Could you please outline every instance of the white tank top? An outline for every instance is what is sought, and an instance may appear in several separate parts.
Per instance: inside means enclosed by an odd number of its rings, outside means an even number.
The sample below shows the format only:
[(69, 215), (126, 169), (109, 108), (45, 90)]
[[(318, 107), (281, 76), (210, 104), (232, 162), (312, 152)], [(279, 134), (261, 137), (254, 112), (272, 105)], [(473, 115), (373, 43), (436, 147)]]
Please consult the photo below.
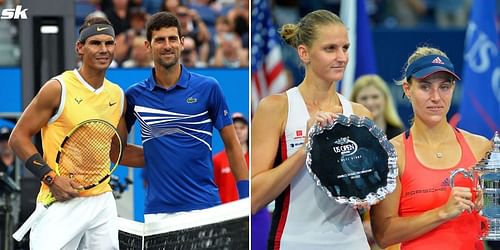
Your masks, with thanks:
[[(295, 249), (299, 250), (308, 249), (320, 250), (325, 249), (370, 249), (368, 244), (358, 212), (349, 206), (339, 204), (330, 198), (317, 186), (308, 172), (305, 165), (294, 178), (288, 188), (276, 199), (271, 232), (268, 249)], [(277, 158), (276, 166), (293, 154), (303, 145), (306, 133), (306, 126), (309, 114), (304, 101), (297, 87), (287, 90), (288, 102), (288, 115), (285, 132), (281, 139)], [(352, 105), (345, 97), (339, 94), (344, 116), (353, 114)]]

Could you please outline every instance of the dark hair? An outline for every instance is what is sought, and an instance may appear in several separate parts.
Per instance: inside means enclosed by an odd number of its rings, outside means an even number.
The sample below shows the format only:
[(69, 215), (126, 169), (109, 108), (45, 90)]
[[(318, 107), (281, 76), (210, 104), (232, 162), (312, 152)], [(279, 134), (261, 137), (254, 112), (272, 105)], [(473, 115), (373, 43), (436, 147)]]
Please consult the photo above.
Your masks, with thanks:
[[(106, 24), (112, 26), (112, 24), (106, 17), (102, 17), (93, 15), (90, 15), (85, 18), (84, 23), (80, 26), (79, 31), (79, 35), (82, 31), (82, 30), (86, 28), (95, 24)], [(84, 40), (83, 42), (85, 42)]]
[(338, 24), (344, 26), (344, 24), (340, 18), (335, 14), (327, 10), (317, 10), (309, 13), (305, 16), (296, 24), (286, 24), (281, 27), (278, 32), (279, 32), (282, 38), (286, 43), (295, 48), (302, 44), (306, 45), (307, 47), (311, 47), (313, 42), (316, 38), (316, 35), (319, 29), (319, 26), (330, 24)]
[(159, 12), (150, 17), (150, 18), (146, 24), (146, 33), (147, 39), (150, 43), (151, 42), (152, 36), (152, 32), (155, 31), (159, 30), (162, 28), (176, 27), (177, 28), (179, 37), (182, 37), (182, 29), (180, 24), (179, 21), (176, 16), (169, 12)]

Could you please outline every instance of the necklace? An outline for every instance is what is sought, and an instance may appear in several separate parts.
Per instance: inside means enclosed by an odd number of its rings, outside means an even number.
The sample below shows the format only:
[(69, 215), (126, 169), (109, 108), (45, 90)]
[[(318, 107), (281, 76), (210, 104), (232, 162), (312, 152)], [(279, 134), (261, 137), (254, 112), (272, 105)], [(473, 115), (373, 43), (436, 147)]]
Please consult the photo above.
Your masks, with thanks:
[(443, 153), (439, 152), (435, 153), (435, 156), (438, 158), (442, 158), (443, 157)]

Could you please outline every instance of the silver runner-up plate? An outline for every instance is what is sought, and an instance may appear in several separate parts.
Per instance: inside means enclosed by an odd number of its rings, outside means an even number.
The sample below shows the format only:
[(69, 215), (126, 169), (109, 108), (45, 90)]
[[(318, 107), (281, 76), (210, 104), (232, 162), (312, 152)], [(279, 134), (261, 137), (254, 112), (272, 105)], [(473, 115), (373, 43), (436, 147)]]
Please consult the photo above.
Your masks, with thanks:
[(388, 141), (384, 132), (376, 126), (374, 122), (368, 118), (354, 115), (348, 116), (339, 114), (337, 119), (323, 128), (315, 124), (310, 130), (308, 136), (306, 165), (316, 184), (332, 199), (341, 204), (358, 205), (364, 203), (371, 205), (376, 204), (395, 189), (398, 173), (396, 152), (393, 145)]

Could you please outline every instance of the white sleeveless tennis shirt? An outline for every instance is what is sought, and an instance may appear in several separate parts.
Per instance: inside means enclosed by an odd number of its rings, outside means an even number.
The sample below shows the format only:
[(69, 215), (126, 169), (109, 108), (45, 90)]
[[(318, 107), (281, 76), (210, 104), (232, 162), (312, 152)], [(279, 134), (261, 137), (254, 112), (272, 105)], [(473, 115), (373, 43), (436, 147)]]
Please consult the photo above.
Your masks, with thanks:
[[(339, 204), (330, 198), (317, 186), (308, 172), (305, 165), (294, 178), (291, 183), (279, 196), (275, 202), (275, 208), (268, 249), (295, 249), (299, 250), (308, 249), (320, 250), (325, 249), (353, 249), (357, 250), (364, 249), (370, 249), (368, 244), (358, 212), (349, 206)], [(309, 115), (304, 101), (297, 87), (287, 90), (288, 102), (288, 115), (285, 132), (280, 140), (279, 149), (275, 164), (276, 166), (293, 154), (303, 145), (306, 134), (306, 126)], [(352, 105), (344, 96), (338, 95), (342, 106), (344, 116), (353, 114)]]

